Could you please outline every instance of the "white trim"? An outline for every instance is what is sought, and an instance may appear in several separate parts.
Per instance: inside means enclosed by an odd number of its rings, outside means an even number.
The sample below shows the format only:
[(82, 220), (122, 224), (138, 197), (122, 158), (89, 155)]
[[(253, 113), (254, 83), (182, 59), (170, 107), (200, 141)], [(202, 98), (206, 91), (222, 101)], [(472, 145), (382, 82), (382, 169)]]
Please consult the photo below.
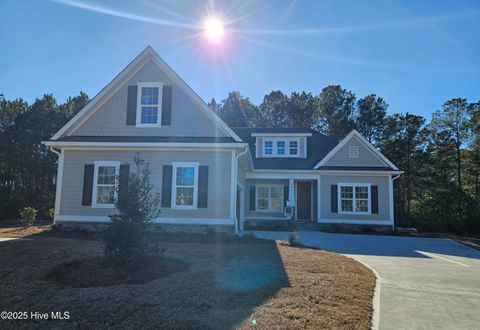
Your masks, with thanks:
[(231, 160), (230, 187), (230, 218), (235, 219), (235, 212), (236, 192), (236, 187), (235, 180), (236, 182), (235, 176), (236, 172), (235, 163), (236, 165), (235, 157), (235, 153), (236, 152), (232, 151), (231, 156)]
[(251, 136), (254, 137), (311, 137), (312, 135), (312, 133), (252, 133)]
[(120, 161), (94, 161), (94, 172), (92, 198), (92, 203), (91, 208), (115, 208), (115, 204), (97, 204), (98, 182), (98, 170), (99, 166), (115, 166), (115, 173), (114, 196), (114, 200), (118, 199), (117, 198), (118, 178), (119, 175)]
[[(231, 137), (238, 142), (242, 141), (240, 137), (215, 113), (209, 107), (183, 79), (154, 51), (152, 47), (147, 46), (126, 68), (122, 70), (120, 74), (115, 78), (75, 116), (52, 137), (52, 140), (58, 139), (73, 126), (76, 125), (70, 133), (71, 134), (83, 124), (107, 99), (122, 87), (125, 82), (151, 60), (160, 67), (163, 72), (190, 97), (191, 100), (227, 135)], [(91, 108), (94, 108), (91, 114), (84, 120), (80, 122)]]
[(55, 211), (54, 215), (56, 216), (60, 214), (61, 198), (62, 192), (63, 176), (64, 160), (65, 152), (64, 150), (60, 150), (60, 152), (58, 160), (57, 172), (56, 185), (55, 206)]
[[(392, 222), (392, 227), (394, 224), (394, 204), (393, 185), (393, 180), (391, 176), (389, 178), (389, 214), (391, 222)], [(392, 229), (394, 229), (393, 226)]]
[[(153, 223), (166, 224), (180, 224), (203, 225), (233, 225), (233, 219), (225, 218), (187, 218), (163, 217), (159, 217), (153, 221)], [(71, 215), (59, 215), (55, 217), (55, 221), (83, 222), (96, 222), (109, 223), (111, 219), (107, 216), (93, 216)]]
[[(371, 215), (371, 208), (372, 210), (371, 203), (372, 200), (371, 195), (371, 184), (369, 183), (337, 183), (338, 188), (337, 191), (337, 200), (338, 214), (361, 215)], [(368, 187), (368, 211), (366, 212), (352, 211), (342, 211), (341, 208), (341, 187), (353, 187), (352, 208), (354, 211), (356, 207), (356, 199), (355, 188), (358, 187)]]
[(275, 220), (279, 220), (286, 221), (290, 219), (289, 217), (281, 216), (247, 216), (246, 219), (247, 220), (269, 221), (270, 220), (274, 221)]
[(42, 141), (43, 144), (47, 146), (58, 147), (117, 147), (156, 148), (160, 147), (173, 148), (243, 148), (245, 147), (245, 143), (204, 143), (182, 142), (90, 142), (68, 141)]
[(291, 178), (302, 179), (317, 179), (318, 175), (329, 175), (340, 176), (344, 175), (367, 176), (388, 176), (392, 174), (400, 174), (404, 171), (363, 171), (343, 170), (339, 171), (333, 170), (273, 170), (257, 169), (252, 171), (248, 171), (246, 174), (246, 179), (287, 179)]
[(379, 220), (359, 219), (319, 219), (318, 223), (324, 223), (345, 224), (357, 224), (378, 225), (384, 225), (388, 226), (391, 225), (391, 221), (387, 220)]
[(321, 176), (318, 176), (317, 183), (317, 222), (318, 222), (321, 216)]
[(321, 166), (325, 165), (327, 161), (331, 159), (346, 143), (354, 137), (357, 137), (367, 148), (369, 150), (383, 162), (398, 172), (398, 168), (389, 160), (376, 148), (369, 142), (356, 130), (353, 130), (341, 141), (316, 165), (315, 165), (314, 169), (318, 169)]
[[(255, 184), (255, 212), (266, 212), (270, 213), (277, 212), (283, 212), (284, 190), (284, 185), (280, 184)], [(260, 188), (267, 188), (268, 190), (269, 198), (268, 196), (269, 205), (268, 209), (258, 209), (258, 201), (259, 197), (258, 190)], [(272, 209), (270, 204), (271, 196), (270, 197), (271, 188), (280, 188), (280, 193), (281, 191), (280, 197), (281, 207), (278, 211), (278, 209)]]
[[(171, 205), (171, 209), (178, 210), (193, 210), (197, 209), (198, 197), (198, 188), (199, 166), (199, 162), (172, 162), (172, 188)], [(177, 189), (176, 180), (176, 169), (180, 167), (194, 167), (194, 175), (193, 198), (193, 205), (176, 205), (176, 193)]]
[[(136, 127), (145, 128), (156, 128), (161, 127), (162, 110), (163, 94), (163, 82), (137, 82), (137, 91), (136, 114)], [(157, 108), (157, 123), (153, 124), (141, 124), (141, 110), (142, 106), (153, 107), (155, 106), (155, 104), (149, 105), (142, 105), (141, 101), (142, 97), (142, 88), (147, 88), (149, 87), (158, 88), (158, 103), (156, 104)]]
[[(300, 142), (301, 138), (289, 138), (276, 137), (272, 138), (264, 138), (262, 141), (262, 155), (258, 156), (257, 154), (257, 158), (305, 158), (300, 153)], [(266, 147), (265, 146), (265, 142), (272, 142), (272, 154), (267, 155), (265, 152)], [(290, 154), (290, 142), (297, 142), (297, 150), (296, 154)], [(278, 142), (285, 142), (284, 150), (284, 154), (278, 154)]]

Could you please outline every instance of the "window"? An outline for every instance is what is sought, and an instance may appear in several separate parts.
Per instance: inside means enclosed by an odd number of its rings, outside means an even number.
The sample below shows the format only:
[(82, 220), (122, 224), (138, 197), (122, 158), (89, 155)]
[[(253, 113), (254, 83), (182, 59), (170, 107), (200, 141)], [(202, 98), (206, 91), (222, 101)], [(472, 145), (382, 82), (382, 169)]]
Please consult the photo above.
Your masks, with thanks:
[(138, 83), (137, 100), (137, 126), (146, 126), (144, 127), (160, 126), (162, 89), (162, 85), (158, 83)]
[(173, 208), (184, 209), (193, 209), (197, 208), (198, 173), (198, 163), (174, 163), (173, 166), (172, 203)]
[(349, 146), (349, 158), (354, 159), (358, 158), (359, 156), (359, 150), (358, 146)]
[(294, 140), (296, 141), (289, 141), (289, 155), (297, 156), (298, 154), (298, 141)]
[(370, 184), (339, 184), (338, 198), (339, 204), (339, 213), (349, 213), (370, 214)]
[(277, 155), (285, 155), (285, 141), (277, 141)]
[(264, 144), (264, 154), (267, 155), (272, 155), (273, 153), (273, 141), (265, 141)]
[(98, 208), (114, 208), (114, 203), (117, 197), (117, 188), (118, 182), (117, 178), (119, 174), (119, 162), (110, 162), (107, 161), (103, 162), (95, 162), (94, 175), (94, 183), (92, 201), (92, 206)]
[(283, 185), (256, 185), (256, 211), (273, 212), (283, 212)]
[(299, 139), (294, 139), (272, 138), (274, 139), (264, 140), (264, 147), (263, 156), (268, 157), (299, 157)]

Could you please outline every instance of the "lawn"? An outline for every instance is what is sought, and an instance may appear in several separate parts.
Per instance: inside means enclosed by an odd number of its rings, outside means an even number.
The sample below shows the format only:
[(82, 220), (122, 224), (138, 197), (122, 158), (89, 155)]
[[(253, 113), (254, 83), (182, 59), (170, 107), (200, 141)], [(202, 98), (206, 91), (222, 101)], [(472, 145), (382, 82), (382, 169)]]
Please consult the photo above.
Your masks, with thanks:
[[(0, 242), (0, 309), (8, 311), (69, 312), (69, 320), (27, 321), (0, 321), (0, 328), (41, 328), (46, 327), (79, 328), (105, 327), (116, 328), (162, 328), (201, 329), (257, 328), (264, 329), (287, 328), (332, 329), (369, 329), (371, 323), (374, 276), (370, 270), (353, 260), (337, 254), (324, 251), (291, 246), (285, 243), (262, 240), (249, 237), (240, 239), (218, 235), (158, 235), (163, 251), (162, 256), (169, 260), (175, 260), (183, 265), (174, 272), (141, 284), (125, 283), (111, 286), (77, 287), (60, 283), (50, 277), (58, 265), (66, 262), (70, 265), (102, 256), (102, 243), (96, 236), (71, 233), (53, 233), (33, 228), (28, 233), (31, 240)], [(0, 236), (22, 236), (22, 231), (1, 230)]]

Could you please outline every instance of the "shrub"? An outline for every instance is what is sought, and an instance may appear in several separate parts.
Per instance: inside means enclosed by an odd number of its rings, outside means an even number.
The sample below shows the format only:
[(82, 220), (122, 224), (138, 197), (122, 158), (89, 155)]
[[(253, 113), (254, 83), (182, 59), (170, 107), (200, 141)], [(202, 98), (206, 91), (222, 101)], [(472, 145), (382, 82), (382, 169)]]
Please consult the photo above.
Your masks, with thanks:
[(145, 264), (151, 256), (158, 254), (158, 243), (149, 237), (147, 231), (153, 220), (159, 216), (160, 212), (160, 194), (152, 192), (153, 186), (150, 182), (151, 171), (148, 164), (137, 155), (134, 160), (137, 171), (130, 173), (127, 192), (124, 196), (120, 196), (121, 191), (118, 191), (119, 199), (114, 203), (119, 212), (117, 215), (110, 215), (111, 223), (104, 234), (105, 250), (105, 255), (107, 259), (115, 267), (122, 268), (129, 271), (135, 271)]
[(55, 213), (55, 209), (54, 208), (50, 208), (48, 211), (48, 215), (53, 221)]
[(26, 207), (22, 209), (21, 209), (19, 213), (22, 222), (25, 227), (31, 227), (36, 219), (37, 215), (37, 211), (35, 208), (31, 207)]

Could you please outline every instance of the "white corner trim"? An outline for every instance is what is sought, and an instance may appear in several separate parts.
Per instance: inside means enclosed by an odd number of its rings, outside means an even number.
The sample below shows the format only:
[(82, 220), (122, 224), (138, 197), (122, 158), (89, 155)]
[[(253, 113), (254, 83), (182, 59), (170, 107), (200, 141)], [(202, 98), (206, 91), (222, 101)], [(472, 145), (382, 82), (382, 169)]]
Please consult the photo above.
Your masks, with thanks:
[[(136, 121), (135, 126), (142, 128), (157, 128), (161, 127), (162, 112), (163, 90), (163, 82), (137, 82), (137, 91), (136, 114)], [(157, 123), (153, 124), (142, 124), (141, 121), (142, 106), (146, 106), (147, 105), (142, 105), (141, 101), (142, 97), (142, 89), (147, 87), (158, 88), (158, 103), (156, 104), (157, 110)], [(152, 105), (149, 107), (153, 107), (156, 105)]]
[(314, 169), (318, 169), (321, 166), (325, 165), (327, 161), (331, 159), (343, 146), (354, 137), (357, 137), (360, 141), (363, 144), (378, 158), (383, 162), (398, 172), (398, 168), (389, 160), (376, 148), (369, 142), (356, 130), (352, 130), (349, 134), (332, 149), (317, 165), (315, 165)]
[(394, 203), (393, 184), (393, 180), (391, 176), (389, 178), (389, 212), (390, 220), (392, 224), (392, 229), (394, 229)]
[(55, 206), (55, 210), (54, 217), (60, 214), (61, 198), (62, 193), (63, 175), (64, 160), (65, 152), (64, 150), (60, 150), (60, 152), (58, 160), (57, 172), (56, 185)]
[(80, 122), (88, 113), (89, 115), (86, 119), (96, 112), (102, 103), (117, 91), (128, 78), (134, 74), (151, 60), (159, 66), (173, 82), (177, 84), (208, 117), (213, 120), (215, 124), (229, 136), (238, 142), (242, 141), (240, 137), (215, 113), (209, 107), (183, 79), (148, 45), (135, 59), (131, 62), (105, 87), (78, 113), (53, 136), (50, 140), (55, 140), (59, 138), (75, 125), (76, 126), (71, 133), (75, 132), (84, 122)]

